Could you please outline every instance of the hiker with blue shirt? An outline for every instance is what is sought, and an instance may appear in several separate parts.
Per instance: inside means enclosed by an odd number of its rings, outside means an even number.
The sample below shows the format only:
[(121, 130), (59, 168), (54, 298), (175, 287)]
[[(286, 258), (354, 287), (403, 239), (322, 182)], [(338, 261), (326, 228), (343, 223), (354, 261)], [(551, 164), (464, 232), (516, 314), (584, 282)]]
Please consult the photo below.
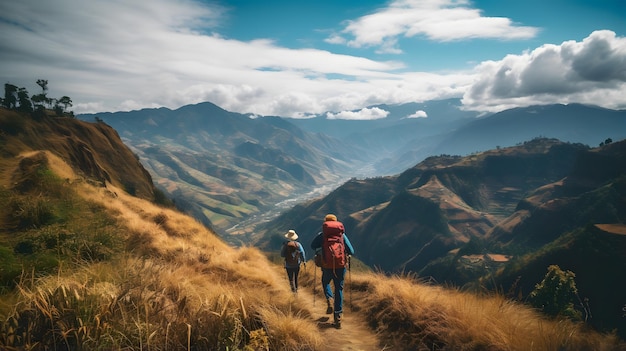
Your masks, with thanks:
[[(333, 314), (334, 318), (334, 324), (337, 329), (341, 328), (342, 311), (343, 303), (343, 291), (346, 271), (349, 266), (349, 256), (354, 254), (354, 249), (347, 236), (343, 225), (334, 214), (328, 214), (325, 217), (321, 232), (315, 237), (311, 244), (311, 248), (317, 252), (320, 252), (321, 260), (317, 261), (321, 267), (322, 271), (322, 286), (327, 303), (327, 314)], [(331, 290), (330, 284), (332, 280), (335, 290)]]
[(292, 292), (297, 294), (298, 286), (298, 277), (301, 263), (306, 265), (306, 259), (305, 252), (302, 245), (298, 242), (297, 243), (298, 236), (295, 230), (290, 230), (284, 235), (288, 240), (283, 245), (281, 251), (281, 257), (285, 257), (285, 266)]

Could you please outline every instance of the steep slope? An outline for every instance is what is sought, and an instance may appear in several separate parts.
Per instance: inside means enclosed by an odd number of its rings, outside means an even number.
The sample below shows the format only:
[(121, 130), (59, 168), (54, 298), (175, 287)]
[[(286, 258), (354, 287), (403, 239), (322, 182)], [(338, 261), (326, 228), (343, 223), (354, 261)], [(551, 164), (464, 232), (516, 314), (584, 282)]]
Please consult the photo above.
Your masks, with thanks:
[[(208, 350), (253, 349), (300, 350), (331, 350), (322, 343), (322, 331), (316, 328), (311, 305), (297, 303), (279, 266), (273, 264), (259, 251), (253, 248), (234, 249), (216, 236), (214, 232), (182, 213), (156, 205), (139, 196), (149, 184), (149, 177), (126, 178), (134, 184), (134, 197), (116, 181), (118, 176), (147, 175), (146, 171), (110, 127), (100, 123), (93, 124), (71, 119), (46, 118), (35, 120), (26, 115), (0, 109), (0, 199), (4, 205), (0, 209), (0, 349), (185, 349)], [(361, 323), (346, 323), (346, 332), (359, 325), (359, 332), (371, 343), (369, 350), (377, 350), (378, 337)]]
[[(110, 183), (136, 196), (150, 200), (154, 199), (154, 188), (150, 174), (142, 167), (138, 159), (127, 146), (123, 144), (115, 130), (103, 123), (94, 124), (68, 118), (43, 117), (36, 121), (30, 116), (0, 108), (0, 141), (4, 158), (16, 157), (23, 152), (46, 150), (53, 150), (54, 154), (67, 161), (70, 166), (80, 170), (83, 176), (104, 186)], [(29, 161), (24, 161), (23, 167), (32, 167)], [(20, 179), (13, 179), (12, 182), (20, 182)]]
[[(173, 111), (165, 108), (78, 116), (82, 118), (102, 120), (114, 127), (139, 156), (158, 184), (167, 194), (175, 199), (177, 206), (218, 231), (225, 237), (229, 234), (245, 234), (249, 231), (240, 225), (235, 232), (228, 230), (246, 219), (272, 209), (275, 204), (292, 196), (305, 193), (323, 184), (336, 183), (346, 179), (345, 173), (365, 162), (365, 152), (340, 141), (321, 134), (311, 134), (282, 119), (274, 117), (253, 118), (248, 115), (228, 112), (208, 102), (196, 105), (188, 105)], [(246, 240), (233, 236), (232, 241)]]
[(620, 337), (626, 339), (626, 329), (623, 322), (624, 294), (626, 287), (626, 260), (624, 256), (626, 249), (626, 236), (624, 232), (625, 225), (621, 223), (585, 225), (568, 232), (562, 232), (559, 237), (539, 248), (517, 258), (491, 275), (486, 276), (479, 281), (483, 284), (489, 286), (493, 284), (525, 297), (545, 275), (548, 265), (558, 265), (561, 269), (573, 272), (580, 300), (576, 306), (590, 325), (601, 331), (616, 331)]
[[(495, 227), (486, 236), (492, 243), (496, 243), (504, 250), (515, 248), (523, 255), (492, 278), (502, 286), (516, 286), (523, 292), (529, 292), (543, 275), (547, 265), (554, 264), (575, 273), (580, 296), (588, 302), (590, 322), (601, 330), (618, 329), (621, 336), (626, 338), (626, 330), (623, 326), (623, 320), (618, 311), (624, 307), (624, 291), (626, 287), (626, 236), (622, 234), (626, 217), (626, 140), (609, 144), (580, 154), (570, 174), (558, 182), (541, 187), (520, 202), (516, 212), (506, 221)], [(519, 248), (525, 248), (521, 253)]]

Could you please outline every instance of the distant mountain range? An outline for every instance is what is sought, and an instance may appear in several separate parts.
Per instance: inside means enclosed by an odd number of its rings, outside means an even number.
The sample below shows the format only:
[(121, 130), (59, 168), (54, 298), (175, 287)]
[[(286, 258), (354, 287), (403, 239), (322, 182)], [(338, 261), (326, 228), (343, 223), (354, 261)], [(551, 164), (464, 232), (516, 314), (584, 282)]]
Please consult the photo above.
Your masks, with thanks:
[[(377, 175), (393, 175), (401, 172), (430, 156), (443, 154), (456, 155), (464, 155), (501, 147), (512, 146), (539, 137), (555, 138), (559, 140), (596, 146), (608, 138), (619, 140), (626, 138), (626, 110), (612, 110), (580, 104), (535, 106), (512, 109), (493, 114), (481, 115), (472, 111), (464, 111), (460, 99), (443, 100), (397, 105), (376, 105), (369, 108), (376, 108), (389, 112), (386, 118), (368, 121), (329, 119), (324, 114), (311, 119), (295, 119), (290, 121), (305, 130), (321, 132), (350, 141), (358, 146), (376, 153), (375, 168)], [(421, 111), (422, 118), (410, 117)]]
[(212, 228), (233, 243), (247, 243), (256, 234), (255, 225), (275, 216), (295, 201), (317, 195), (322, 187), (331, 190), (351, 178), (362, 178), (399, 174), (431, 155), (464, 155), (489, 149), (519, 144), (539, 136), (595, 146), (607, 139), (619, 140), (626, 137), (626, 112), (574, 104), (541, 106), (515, 109), (485, 116), (463, 110), (459, 98), (421, 103), (370, 106), (388, 112), (386, 118), (371, 120), (341, 120), (322, 115), (307, 119), (295, 119), (276, 117), (261, 117), (228, 112), (210, 103), (185, 106), (175, 110), (163, 108), (124, 112), (78, 115), (79, 119), (103, 121), (116, 129), (153, 177), (158, 187), (175, 200), (177, 206)]

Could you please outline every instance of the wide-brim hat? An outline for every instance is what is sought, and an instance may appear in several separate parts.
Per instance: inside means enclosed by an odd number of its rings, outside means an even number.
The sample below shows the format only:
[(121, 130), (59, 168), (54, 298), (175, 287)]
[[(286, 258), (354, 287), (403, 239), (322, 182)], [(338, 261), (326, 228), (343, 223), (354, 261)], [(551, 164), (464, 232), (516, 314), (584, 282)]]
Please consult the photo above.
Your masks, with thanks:
[(298, 236), (296, 232), (293, 230), (289, 230), (288, 233), (285, 234), (285, 237), (291, 240), (297, 240)]

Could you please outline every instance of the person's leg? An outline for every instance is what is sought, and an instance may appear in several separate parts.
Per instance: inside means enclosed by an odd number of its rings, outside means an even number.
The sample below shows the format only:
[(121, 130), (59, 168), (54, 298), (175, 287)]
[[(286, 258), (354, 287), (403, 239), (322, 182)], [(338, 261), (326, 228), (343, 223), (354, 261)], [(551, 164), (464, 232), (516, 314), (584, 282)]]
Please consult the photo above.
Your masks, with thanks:
[(300, 266), (294, 268), (293, 282), (294, 292), (297, 292), (298, 288), (298, 279), (300, 268)]
[(346, 269), (344, 268), (339, 268), (334, 270), (333, 278), (334, 288), (334, 294), (335, 298), (334, 305), (334, 317), (335, 323), (339, 328), (342, 315), (343, 298), (343, 294), (344, 280)]
[(322, 286), (326, 299), (332, 299), (333, 297), (333, 293), (330, 286), (330, 282), (333, 276), (332, 271), (333, 270), (327, 269), (322, 269)]
[(295, 279), (295, 269), (290, 267), (287, 267), (286, 269), (290, 285), (292, 292), (295, 292), (294, 277)]
[(333, 311), (332, 302), (333, 297), (333, 293), (330, 286), (330, 282), (333, 277), (333, 271), (332, 269), (328, 269), (322, 268), (322, 286), (326, 299), (327, 305), (327, 309), (326, 313), (330, 315)]

